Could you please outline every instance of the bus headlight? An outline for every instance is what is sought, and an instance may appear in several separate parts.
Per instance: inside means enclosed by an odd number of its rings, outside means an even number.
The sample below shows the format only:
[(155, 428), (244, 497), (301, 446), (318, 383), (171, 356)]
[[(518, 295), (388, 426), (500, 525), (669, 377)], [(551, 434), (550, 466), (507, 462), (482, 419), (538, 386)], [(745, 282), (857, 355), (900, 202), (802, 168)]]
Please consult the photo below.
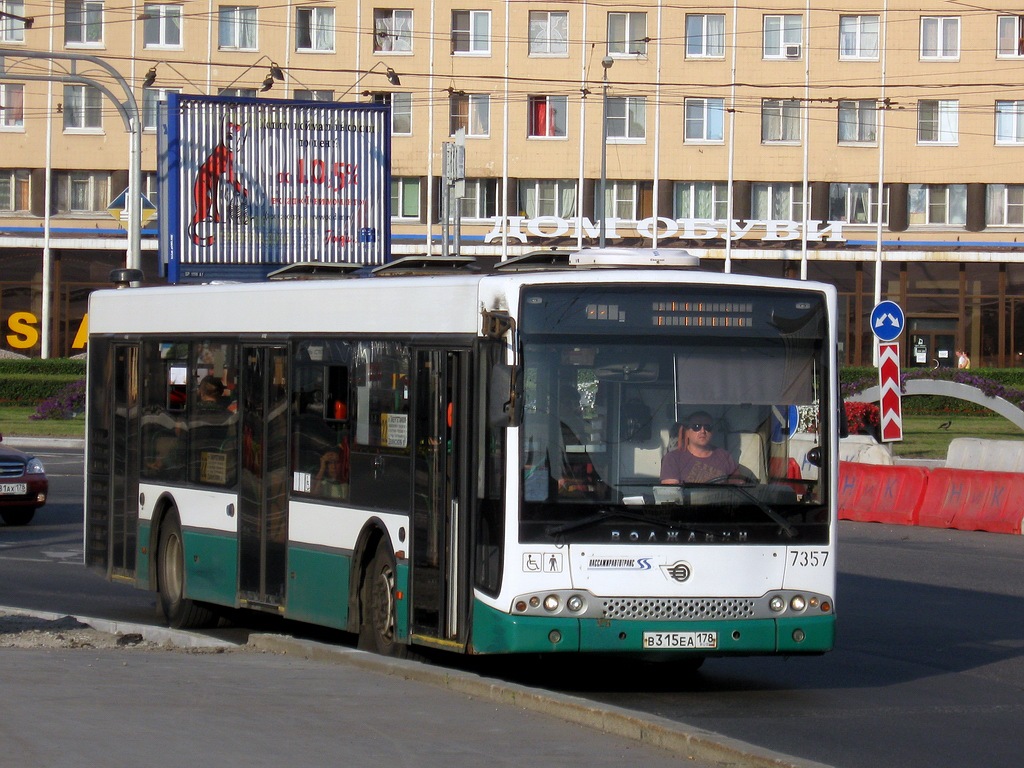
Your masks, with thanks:
[(568, 609), (573, 613), (577, 613), (581, 611), (585, 608), (585, 602), (580, 595), (573, 595), (568, 598), (566, 605)]
[(806, 607), (806, 602), (805, 598), (801, 595), (797, 595), (791, 598), (790, 607), (793, 611), (798, 612), (803, 611)]
[(780, 596), (776, 595), (771, 598), (769, 604), (769, 608), (774, 612), (781, 612), (785, 609), (786, 603), (784, 599)]
[(544, 609), (550, 612), (556, 612), (560, 607), (560, 600), (557, 595), (551, 594), (544, 598), (543, 605)]

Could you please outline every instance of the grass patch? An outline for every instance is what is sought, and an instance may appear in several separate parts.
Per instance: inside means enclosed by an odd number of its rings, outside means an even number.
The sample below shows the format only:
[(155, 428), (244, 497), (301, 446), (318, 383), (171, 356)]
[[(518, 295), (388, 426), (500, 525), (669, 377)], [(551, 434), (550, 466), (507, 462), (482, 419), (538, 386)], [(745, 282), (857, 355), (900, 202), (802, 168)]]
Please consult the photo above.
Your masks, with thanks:
[(84, 438), (85, 420), (82, 416), (71, 419), (50, 419), (34, 420), (29, 417), (37, 411), (36, 407), (22, 406), (0, 407), (0, 435), (9, 436), (35, 437), (74, 438)]
[[(997, 440), (1024, 440), (1024, 432), (1011, 422), (1000, 416), (903, 416), (904, 440), (891, 444), (894, 456), (935, 459), (945, 459), (950, 441), (958, 437), (971, 437)], [(939, 428), (948, 422), (949, 426), (944, 429)]]

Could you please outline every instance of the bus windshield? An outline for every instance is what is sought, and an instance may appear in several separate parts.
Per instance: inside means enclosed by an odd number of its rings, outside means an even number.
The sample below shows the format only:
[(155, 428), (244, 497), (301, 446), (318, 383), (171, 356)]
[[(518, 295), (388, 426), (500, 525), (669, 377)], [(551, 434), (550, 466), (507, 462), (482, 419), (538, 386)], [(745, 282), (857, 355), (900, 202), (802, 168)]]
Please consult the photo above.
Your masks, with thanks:
[(658, 284), (638, 286), (536, 286), (525, 292), (520, 326), (525, 377), (523, 421), (520, 431), (521, 481), (520, 537), (523, 542), (614, 543), (828, 543), (829, 534), (828, 476), (804, 481), (790, 444), (797, 429), (829, 424), (825, 301), (813, 292)]

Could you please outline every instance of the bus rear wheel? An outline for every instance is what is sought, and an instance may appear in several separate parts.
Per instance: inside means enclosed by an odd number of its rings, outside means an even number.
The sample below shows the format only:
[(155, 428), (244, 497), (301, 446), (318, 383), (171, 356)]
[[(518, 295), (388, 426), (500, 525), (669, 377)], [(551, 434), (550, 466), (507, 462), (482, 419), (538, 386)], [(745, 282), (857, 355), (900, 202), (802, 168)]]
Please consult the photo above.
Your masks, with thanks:
[(157, 575), (160, 605), (169, 627), (183, 629), (207, 626), (213, 623), (215, 617), (212, 611), (205, 605), (184, 597), (185, 591), (185, 570), (184, 549), (180, 523), (176, 513), (169, 513), (161, 526), (158, 546)]
[(366, 571), (361, 588), (361, 609), (358, 648), (387, 656), (404, 658), (407, 654), (407, 646), (397, 641), (396, 567), (394, 559), (384, 546), (379, 546)]

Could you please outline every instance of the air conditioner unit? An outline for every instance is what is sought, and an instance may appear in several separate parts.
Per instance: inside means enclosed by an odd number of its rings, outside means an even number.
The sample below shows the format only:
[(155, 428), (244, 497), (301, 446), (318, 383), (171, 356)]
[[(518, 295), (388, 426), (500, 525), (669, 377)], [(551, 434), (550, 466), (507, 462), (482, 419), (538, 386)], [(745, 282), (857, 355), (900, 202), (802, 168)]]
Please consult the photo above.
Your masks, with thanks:
[(784, 53), (787, 58), (799, 58), (801, 54), (801, 44), (786, 44), (784, 47)]

